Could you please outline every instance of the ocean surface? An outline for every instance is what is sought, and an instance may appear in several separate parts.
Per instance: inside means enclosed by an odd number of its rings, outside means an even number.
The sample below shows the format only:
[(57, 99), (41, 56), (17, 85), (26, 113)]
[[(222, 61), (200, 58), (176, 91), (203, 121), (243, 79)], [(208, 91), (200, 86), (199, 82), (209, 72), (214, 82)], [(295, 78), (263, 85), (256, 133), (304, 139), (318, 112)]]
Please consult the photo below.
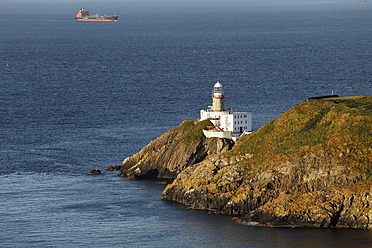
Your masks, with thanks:
[[(198, 119), (200, 109), (211, 105), (211, 93), (218, 74), (226, 94), (225, 105), (237, 111), (252, 112), (255, 131), (308, 97), (333, 94), (344, 95), (372, 95), (372, 2), (338, 1), (261, 2), (257, 1), (237, 2), (228, 5), (219, 0), (215, 5), (210, 1), (109, 2), (104, 4), (94, 1), (90, 7), (86, 2), (51, 3), (45, 2), (32, 3), (0, 0), (0, 247), (339, 247), (369, 247), (372, 243), (372, 231), (339, 229), (275, 228), (251, 226), (235, 222), (231, 217), (207, 211), (196, 211), (185, 206), (160, 200), (160, 195), (166, 184), (159, 181), (132, 181), (115, 176), (116, 172), (103, 171), (109, 165), (117, 165), (169, 129), (177, 127), (184, 119)], [(77, 11), (84, 6), (92, 13), (119, 14), (118, 23), (81, 23), (74, 20)], [(101, 175), (93, 176), (86, 173), (95, 168), (103, 170)]]

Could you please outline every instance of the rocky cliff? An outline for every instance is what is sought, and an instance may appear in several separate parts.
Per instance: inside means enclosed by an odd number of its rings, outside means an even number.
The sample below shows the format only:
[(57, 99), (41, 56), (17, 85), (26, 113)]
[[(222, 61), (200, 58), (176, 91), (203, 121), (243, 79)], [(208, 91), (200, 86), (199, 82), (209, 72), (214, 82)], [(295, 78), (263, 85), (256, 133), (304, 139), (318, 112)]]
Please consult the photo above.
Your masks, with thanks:
[(131, 179), (154, 178), (174, 178), (183, 170), (196, 163), (198, 163), (211, 156), (225, 152), (231, 149), (235, 143), (232, 140), (215, 138), (206, 140), (201, 130), (210, 125), (214, 125), (208, 120), (202, 122), (189, 120), (191, 121), (184, 121), (178, 128), (172, 129), (165, 133), (142, 149), (140, 152), (124, 160), (120, 169), (121, 175)]
[(209, 158), (199, 163), (193, 164), (181, 172), (172, 184), (168, 185), (162, 194), (162, 199), (175, 201), (189, 205), (196, 209), (206, 209), (239, 216), (239, 220), (255, 222), (271, 226), (345, 227), (372, 229), (372, 96), (360, 96), (362, 97), (336, 98), (303, 102), (264, 126), (254, 133), (240, 139), (232, 150)]

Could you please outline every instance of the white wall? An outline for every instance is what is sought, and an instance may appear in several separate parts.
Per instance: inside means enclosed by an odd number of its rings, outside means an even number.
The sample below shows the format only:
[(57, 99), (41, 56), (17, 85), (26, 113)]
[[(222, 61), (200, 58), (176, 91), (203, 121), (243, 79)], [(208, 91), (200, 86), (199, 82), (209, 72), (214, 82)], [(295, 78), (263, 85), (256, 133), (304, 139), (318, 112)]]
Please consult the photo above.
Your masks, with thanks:
[(237, 132), (252, 131), (252, 116), (250, 112), (234, 112), (233, 115), (234, 116), (233, 121), (234, 128), (233, 132)]
[[(215, 111), (201, 110), (200, 115), (201, 113), (201, 120), (204, 120), (209, 118), (214, 125), (218, 125), (219, 126), (225, 131), (237, 132), (238, 133), (246, 131), (252, 131), (252, 114), (249, 112), (234, 112), (230, 114), (229, 113), (228, 111)], [(215, 119), (218, 118), (218, 120), (212, 120)]]

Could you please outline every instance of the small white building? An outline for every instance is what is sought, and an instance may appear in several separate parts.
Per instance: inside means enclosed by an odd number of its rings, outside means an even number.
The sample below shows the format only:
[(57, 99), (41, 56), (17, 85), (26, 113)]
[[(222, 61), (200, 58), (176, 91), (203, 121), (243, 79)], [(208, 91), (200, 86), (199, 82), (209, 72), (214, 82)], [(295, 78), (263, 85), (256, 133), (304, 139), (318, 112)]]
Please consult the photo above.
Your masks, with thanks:
[(242, 135), (252, 132), (252, 116), (250, 112), (235, 112), (231, 109), (225, 110), (224, 107), (224, 102), (223, 100), (225, 96), (223, 90), (222, 85), (217, 79), (217, 83), (214, 85), (214, 89), (212, 93), (213, 105), (208, 109), (204, 109), (200, 111), (200, 120), (209, 119), (214, 125), (214, 127), (210, 127), (209, 130), (203, 130), (204, 135), (208, 138), (214, 137), (225, 138), (230, 138), (235, 141), (239, 139)]

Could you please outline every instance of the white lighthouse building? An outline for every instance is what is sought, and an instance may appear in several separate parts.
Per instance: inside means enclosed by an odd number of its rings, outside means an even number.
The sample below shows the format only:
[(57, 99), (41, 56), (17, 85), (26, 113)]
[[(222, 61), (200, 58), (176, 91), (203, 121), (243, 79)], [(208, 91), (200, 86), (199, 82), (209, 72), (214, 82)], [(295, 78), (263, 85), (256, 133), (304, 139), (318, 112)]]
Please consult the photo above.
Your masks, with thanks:
[(203, 130), (204, 135), (208, 138), (214, 137), (225, 138), (229, 138), (235, 141), (239, 139), (243, 134), (252, 133), (252, 117), (250, 112), (234, 112), (230, 109), (226, 110), (224, 108), (224, 98), (225, 96), (223, 91), (222, 84), (217, 80), (212, 93), (213, 105), (208, 109), (204, 109), (200, 111), (200, 120), (208, 119), (215, 125), (207, 130)]

